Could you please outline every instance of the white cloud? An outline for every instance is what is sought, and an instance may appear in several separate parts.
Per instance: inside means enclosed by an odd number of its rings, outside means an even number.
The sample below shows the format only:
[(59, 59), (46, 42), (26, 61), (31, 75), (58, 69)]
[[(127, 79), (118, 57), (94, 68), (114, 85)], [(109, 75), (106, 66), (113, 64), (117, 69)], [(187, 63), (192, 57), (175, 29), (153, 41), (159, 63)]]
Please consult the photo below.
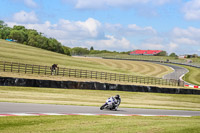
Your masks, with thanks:
[(19, 12), (18, 12), (13, 15), (13, 19), (15, 22), (24, 23), (34, 23), (38, 22), (38, 19), (35, 13), (36, 12), (32, 12), (34, 11), (27, 13), (29, 12), (21, 11)]
[(122, 39), (116, 38), (115, 37), (110, 35), (106, 35), (106, 39), (99, 40), (93, 41), (85, 41), (85, 43), (88, 47), (93, 46), (98, 49), (104, 50), (106, 50), (104, 49), (113, 51), (116, 50), (116, 51), (131, 50), (135, 48), (135, 46), (134, 45), (130, 43), (130, 41), (125, 38), (120, 38)]
[(89, 18), (85, 21), (77, 21), (75, 22), (67, 20), (61, 19), (58, 24), (57, 28), (60, 30), (65, 30), (72, 33), (69, 34), (73, 34), (70, 36), (74, 37), (72, 36), (77, 36), (79, 38), (94, 38), (92, 39), (96, 38), (96, 39), (100, 38), (104, 36), (104, 33), (102, 29), (102, 25), (99, 21), (92, 18)]
[(188, 27), (187, 29), (175, 28), (174, 27), (173, 34), (178, 37), (184, 37), (182, 36), (187, 37), (199, 38), (200, 36), (200, 29), (193, 27)]
[(35, 3), (34, 0), (23, 0), (26, 6), (27, 5), (29, 7), (37, 7), (36, 1)]
[(156, 50), (160, 50), (165, 49), (165, 46), (163, 44), (151, 43), (144, 43), (143, 45), (142, 43), (142, 48), (145, 49)]
[(185, 18), (188, 20), (200, 20), (200, 1), (198, 0), (192, 0), (187, 2), (186, 2), (183, 8), (184, 9), (182, 9), (185, 14)]
[(150, 34), (148, 35), (152, 34), (150, 35), (155, 34), (156, 34), (156, 30), (154, 29), (150, 26), (144, 27), (140, 27), (135, 24), (132, 24), (128, 25), (128, 30), (129, 28), (130, 32), (137, 32), (137, 35), (140, 31), (140, 33), (145, 34)]
[(46, 23), (39, 24), (33, 23), (34, 24), (12, 23), (8, 22), (7, 24), (10, 26), (12, 26), (15, 24), (19, 25), (23, 25), (27, 28), (31, 29), (35, 29), (43, 33), (49, 37), (53, 37), (59, 39), (64, 39), (62, 38), (69, 39), (74, 39), (78, 40), (85, 39), (100, 39), (104, 37), (104, 33), (101, 27), (101, 23), (98, 21), (92, 18), (90, 18), (85, 21), (71, 21), (62, 19), (56, 24), (52, 24), (48, 21), (44, 22)]
[(131, 7), (135, 6), (139, 4), (147, 4), (162, 5), (166, 3), (172, 2), (173, 1), (177, 1), (175, 0), (96, 0), (94, 3), (94, 0), (62, 0), (64, 1), (69, 3), (69, 2), (74, 4), (75, 8), (80, 9), (99, 9), (113, 7), (117, 7), (122, 8)]
[(179, 46), (179, 45), (173, 42), (170, 42), (168, 45), (167, 49), (169, 52), (170, 53), (174, 52), (175, 51), (176, 51)]
[(174, 49), (178, 47), (179, 46), (175, 43), (171, 42), (170, 44), (169, 42), (169, 47), (170, 49)]
[(106, 24), (105, 26), (107, 31), (110, 33), (120, 36), (134, 36), (132, 35), (141, 36), (149, 36), (156, 35), (157, 33), (155, 29), (154, 29), (150, 26), (145, 27), (141, 27), (135, 24), (131, 24), (126, 27), (121, 25), (122, 24)]
[(192, 27), (187, 28), (189, 29), (174, 28), (174, 30), (172, 32), (172, 38), (174, 42), (179, 44), (182, 45), (200, 45), (200, 29)]
[(119, 51), (126, 51), (136, 49), (137, 47), (128, 40), (125, 38), (117, 38), (113, 36), (109, 35), (107, 35), (106, 34), (105, 39), (97, 40), (64, 40), (66, 39), (62, 40), (58, 40), (60, 41), (67, 46), (74, 47), (85, 47), (90, 48), (92, 45), (95, 49), (102, 50)]
[(191, 38), (175, 38), (174, 41), (175, 42), (179, 44), (185, 45), (183, 44), (190, 45), (197, 45), (200, 43), (198, 41), (190, 39)]
[[(26, 6), (31, 8), (35, 8), (38, 7), (37, 2), (36, 4), (35, 0), (9, 0), (13, 2), (15, 3), (13, 4), (18, 3), (22, 4), (20, 3), (22, 3)], [(7, 0), (7, 1), (8, 1), (8, 0)]]

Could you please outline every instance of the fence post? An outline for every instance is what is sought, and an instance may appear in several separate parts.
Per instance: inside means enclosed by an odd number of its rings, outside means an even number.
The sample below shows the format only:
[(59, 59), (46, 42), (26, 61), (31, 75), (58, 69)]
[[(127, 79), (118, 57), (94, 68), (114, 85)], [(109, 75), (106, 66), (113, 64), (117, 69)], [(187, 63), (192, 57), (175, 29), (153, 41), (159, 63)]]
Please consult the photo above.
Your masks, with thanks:
[(33, 73), (33, 69), (34, 65), (32, 65), (32, 75)]
[(68, 77), (70, 77), (71, 71), (71, 69), (68, 69)]
[[(25, 75), (27, 71), (27, 64), (25, 64)], [(12, 64), (11, 63), (11, 65), (12, 65)]]
[(5, 73), (5, 61), (4, 64), (3, 70)]
[(45, 76), (46, 74), (47, 66), (45, 66)]
[(88, 70), (86, 70), (86, 78), (88, 78), (89, 74), (88, 75)]
[(63, 76), (65, 76), (65, 68), (63, 68)]
[(0, 70), (1, 72), (1, 67), (2, 63), (1, 65), (2, 62), (0, 60)]
[(59, 75), (59, 66), (57, 69), (57, 75)]
[(18, 63), (18, 74), (20, 71), (20, 63)]
[(40, 74), (40, 64), (38, 67), (38, 74)]
[(11, 61), (11, 73), (13, 68), (13, 63)]
[(131, 75), (131, 80), (132, 78), (131, 82), (133, 82), (133, 75)]

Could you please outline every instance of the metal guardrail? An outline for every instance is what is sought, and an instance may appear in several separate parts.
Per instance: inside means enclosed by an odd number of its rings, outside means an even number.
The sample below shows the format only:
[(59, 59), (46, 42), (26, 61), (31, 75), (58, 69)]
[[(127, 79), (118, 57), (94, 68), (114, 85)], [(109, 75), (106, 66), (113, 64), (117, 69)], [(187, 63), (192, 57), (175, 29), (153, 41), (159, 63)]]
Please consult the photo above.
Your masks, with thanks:
[(114, 73), (103, 72), (86, 70), (79, 69), (63, 68), (59, 68), (59, 67), (54, 70), (49, 69), (52, 67), (48, 66), (46, 66), (27, 64), (11, 62), (0, 61), (0, 71), (7, 72), (11, 72), (33, 74), (52, 75), (64, 76), (68, 77), (83, 78), (94, 79), (111, 81), (128, 82), (139, 83), (156, 85), (160, 85), (179, 86), (184, 86), (184, 82), (182, 81), (171, 79), (166, 79), (151, 77), (147, 77), (131, 75)]

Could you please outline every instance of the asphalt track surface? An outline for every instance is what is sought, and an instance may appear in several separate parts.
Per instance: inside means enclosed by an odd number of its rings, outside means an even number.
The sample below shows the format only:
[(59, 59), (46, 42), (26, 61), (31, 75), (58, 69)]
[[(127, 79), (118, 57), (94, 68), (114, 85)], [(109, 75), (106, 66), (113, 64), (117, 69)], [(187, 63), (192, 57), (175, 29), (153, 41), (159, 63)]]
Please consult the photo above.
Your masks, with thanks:
[(192, 111), (174, 110), (166, 110), (152, 109), (148, 109), (128, 108), (118, 108), (118, 110), (117, 111), (105, 110), (100, 110), (99, 107), (89, 106), (82, 106), (62, 105), (58, 105), (46, 104), (42, 104), (22, 103), (16, 103), (0, 102), (0, 114), (11, 113), (64, 113), (71, 114), (76, 113), (89, 114), (87, 113), (94, 114), (122, 114), (127, 115), (125, 114), (134, 115), (138, 115), (155, 116), (159, 115), (178, 116), (200, 116), (200, 111)]
[(170, 67), (174, 70), (173, 72), (163, 76), (164, 79), (174, 79), (178, 80), (178, 79), (182, 78), (182, 76), (186, 74), (188, 71), (189, 73), (188, 69), (178, 66), (176, 66), (171, 64), (157, 63), (163, 65)]

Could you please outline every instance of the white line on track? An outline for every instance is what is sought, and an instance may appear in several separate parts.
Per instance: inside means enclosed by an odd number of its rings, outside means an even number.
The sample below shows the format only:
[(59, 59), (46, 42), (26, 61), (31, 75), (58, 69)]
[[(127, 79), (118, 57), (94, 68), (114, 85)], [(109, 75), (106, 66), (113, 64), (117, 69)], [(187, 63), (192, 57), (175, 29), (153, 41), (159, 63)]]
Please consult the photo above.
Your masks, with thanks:
[(100, 114), (84, 113), (71, 113), (73, 114), (65, 113), (67, 114), (63, 113), (7, 113), (5, 114), (0, 114), (0, 118), (2, 116), (41, 116), (54, 115), (52, 116), (61, 115), (78, 115), (93, 116), (151, 116), (166, 117), (170, 117), (168, 116), (173, 117), (192, 117), (188, 115), (154, 115), (138, 114)]

